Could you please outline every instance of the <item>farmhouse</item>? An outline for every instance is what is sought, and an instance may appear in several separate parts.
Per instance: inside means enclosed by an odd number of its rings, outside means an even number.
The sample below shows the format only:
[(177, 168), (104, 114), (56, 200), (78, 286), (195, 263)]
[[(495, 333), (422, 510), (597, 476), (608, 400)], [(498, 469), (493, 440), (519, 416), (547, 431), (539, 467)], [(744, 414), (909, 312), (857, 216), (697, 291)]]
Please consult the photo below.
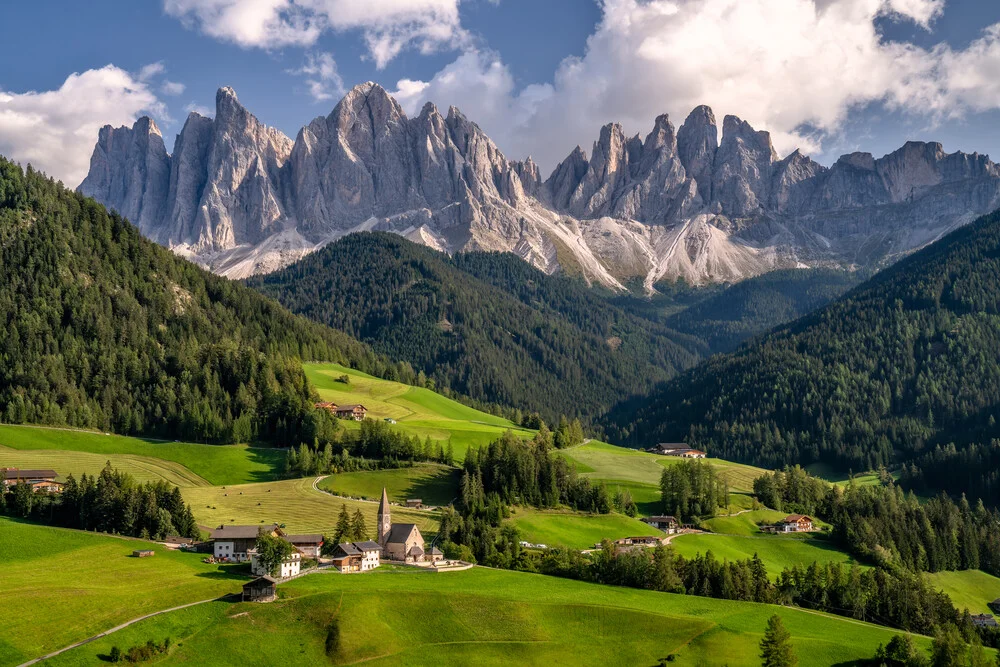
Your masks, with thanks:
[(367, 409), (365, 406), (359, 404), (355, 405), (347, 405), (335, 407), (334, 412), (338, 418), (357, 421), (362, 421), (366, 418)]
[(773, 526), (761, 526), (763, 532), (780, 533), (808, 532), (814, 530), (814, 524), (812, 519), (808, 516), (797, 514), (793, 514), (786, 517)]
[(54, 470), (46, 469), (21, 469), (13, 467), (1, 469), (3, 487), (8, 488), (22, 482), (32, 485), (34, 491), (57, 492), (61, 491), (62, 486), (54, 481), (58, 474)]
[(661, 545), (663, 542), (662, 538), (651, 536), (643, 536), (639, 537), (628, 537), (619, 539), (614, 542), (615, 551), (619, 553), (636, 549), (653, 548)]
[(407, 499), (404, 505), (408, 508), (417, 509), (423, 508), (422, 499)]
[(287, 535), (283, 538), (293, 545), (293, 546), (302, 556), (315, 559), (320, 557), (321, 550), (323, 543), (323, 536), (319, 534), (307, 534), (303, 535)]
[(972, 615), (971, 619), (974, 625), (978, 627), (989, 628), (998, 628), (1000, 625), (992, 615), (988, 614), (981, 614), (977, 615)]
[(277, 581), (271, 577), (265, 575), (243, 585), (242, 590), (242, 601), (247, 602), (268, 602), (276, 599), (276, 587)]
[[(212, 553), (216, 559), (227, 561), (242, 562), (249, 558), (248, 553), (255, 546), (260, 526), (246, 525), (221, 525), (211, 532), (210, 538), (213, 546)], [(284, 534), (276, 524), (272, 524), (268, 532), (273, 536), (284, 537)]]
[(646, 451), (658, 454), (677, 457), (688, 458), (706, 458), (706, 453), (700, 450), (694, 449), (687, 446), (682, 443), (660, 443)]
[[(296, 576), (301, 572), (301, 554), (297, 552), (292, 552), (280, 565), (278, 575), (280, 579), (285, 579)], [(256, 548), (251, 548), (248, 552), (251, 564), (251, 570), (254, 575), (269, 575), (273, 574), (260, 562)]]
[(679, 528), (679, 523), (675, 517), (671, 516), (654, 516), (640, 519), (645, 523), (664, 532), (669, 535), (678, 532)]
[(427, 558), (424, 548), (424, 541), (419, 529), (415, 524), (392, 524), (388, 499), (384, 488), (378, 511), (378, 542), (382, 550), (382, 559), (410, 563), (419, 563), (432, 559)]
[(318, 402), (313, 404), (316, 409), (321, 409), (326, 410), (331, 413), (335, 414), (338, 407), (335, 403), (329, 402)]
[(357, 572), (365, 572), (379, 567), (381, 548), (378, 543), (370, 541), (346, 543), (338, 544), (333, 554), (332, 558), (335, 568), (342, 573)]

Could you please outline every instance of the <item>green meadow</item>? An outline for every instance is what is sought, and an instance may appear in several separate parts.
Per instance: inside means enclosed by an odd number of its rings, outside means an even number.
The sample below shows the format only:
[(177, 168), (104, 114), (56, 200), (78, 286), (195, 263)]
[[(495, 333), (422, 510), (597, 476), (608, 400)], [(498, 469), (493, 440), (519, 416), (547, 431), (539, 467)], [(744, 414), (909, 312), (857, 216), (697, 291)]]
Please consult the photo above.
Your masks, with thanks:
[(771, 577), (775, 580), (784, 568), (796, 565), (807, 565), (814, 562), (851, 564), (856, 561), (848, 554), (840, 550), (828, 541), (820, 538), (806, 539), (797, 539), (784, 536), (761, 536), (757, 537), (706, 533), (679, 535), (670, 542), (677, 553), (685, 557), (692, 557), (710, 552), (719, 560), (737, 561), (752, 558), (756, 553), (765, 564)]
[[(253, 484), (187, 488), (183, 490), (185, 500), (191, 504), (194, 515), (200, 525), (210, 527), (226, 524), (240, 525), (277, 523), (284, 524), (288, 532), (333, 534), (342, 504), (346, 506), (352, 515), (357, 508), (362, 510), (370, 536), (375, 537), (377, 503), (337, 498), (314, 488), (315, 477)], [(435, 513), (424, 510), (409, 510), (402, 507), (392, 507), (393, 522), (417, 524), (428, 541), (437, 529), (438, 521)]]
[[(461, 461), (470, 447), (485, 445), (496, 439), (508, 429), (524, 437), (533, 437), (534, 431), (521, 428), (508, 420), (471, 408), (430, 390), (381, 379), (339, 365), (326, 363), (308, 363), (303, 365), (307, 376), (323, 400), (343, 404), (363, 404), (368, 410), (368, 417), (376, 419), (394, 419), (396, 428), (410, 434), (445, 442), (450, 440), (456, 460)], [(347, 384), (337, 379), (346, 374), (350, 380)], [(348, 422), (347, 428), (356, 427)]]
[[(894, 634), (889, 630), (847, 619), (795, 609), (604, 586), (531, 574), (481, 569), (444, 574), (385, 568), (363, 575), (318, 574), (279, 585), (280, 600), (272, 604), (212, 603), (156, 617), (51, 659), (49, 665), (95, 665), (116, 645), (123, 648), (171, 636), (170, 664), (202, 665), (260, 664), (481, 665), (540, 664), (620, 664), (651, 665), (672, 655), (676, 665), (728, 664), (734, 667), (759, 665), (758, 647), (768, 616), (778, 613), (790, 631), (801, 665), (847, 664), (870, 656)], [(916, 637), (919, 647), (929, 647), (928, 638)]]
[[(194, 475), (182, 472), (178, 466), (171, 466), (171, 474), (190, 477), (187, 486), (198, 477), (205, 482), (218, 485), (272, 480), (284, 462), (285, 451), (278, 449), (248, 447), (244, 445), (211, 445), (162, 441), (77, 430), (44, 427), (0, 424), (0, 455), (5, 463), (19, 467), (19, 455), (6, 450), (33, 451), (45, 450), (53, 453), (49, 463), (62, 475), (76, 471), (72, 465), (83, 464), (92, 472), (93, 459), (87, 461), (67, 454), (73, 452), (101, 455), (100, 466), (114, 455), (155, 459), (180, 465)], [(61, 452), (67, 453), (64, 462), (60, 462)], [(24, 453), (26, 458), (35, 454)]]
[(564, 510), (538, 510), (530, 508), (517, 507), (513, 516), (509, 521), (517, 527), (523, 539), (534, 544), (544, 544), (550, 547), (561, 546), (578, 549), (591, 549), (604, 538), (613, 539), (634, 536), (657, 535), (658, 531), (636, 519), (620, 514), (586, 514)]
[[(3, 592), (3, 602), (0, 606), (0, 666), (16, 665), (90, 636), (131, 618), (198, 600), (216, 597), (238, 589), (241, 580), (218, 566), (201, 563), (203, 556), (167, 550), (162, 546), (140, 541), (41, 526), (0, 518), (0, 588)], [(130, 557), (134, 549), (154, 549), (155, 556), (141, 559)]]
[(955, 605), (960, 611), (968, 609), (971, 614), (993, 613), (987, 605), (1000, 597), (1000, 578), (975, 569), (967, 571), (953, 571), (924, 574), (928, 581), (937, 588), (949, 595)]
[(384, 487), (391, 502), (403, 503), (408, 499), (419, 498), (425, 505), (446, 506), (458, 496), (460, 471), (456, 468), (438, 464), (426, 463), (407, 468), (334, 474), (326, 477), (319, 483), (319, 487), (337, 495), (373, 500), (379, 500)]

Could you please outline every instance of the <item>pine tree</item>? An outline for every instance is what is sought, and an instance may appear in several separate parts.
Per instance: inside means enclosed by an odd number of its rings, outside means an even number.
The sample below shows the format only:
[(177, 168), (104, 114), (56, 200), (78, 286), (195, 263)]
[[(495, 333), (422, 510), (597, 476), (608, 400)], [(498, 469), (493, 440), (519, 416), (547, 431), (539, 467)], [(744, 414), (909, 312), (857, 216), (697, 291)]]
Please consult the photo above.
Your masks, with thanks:
[(363, 541), (368, 540), (368, 532), (365, 519), (359, 507), (354, 513), (351, 524), (351, 530), (352, 540)]
[(791, 642), (791, 636), (778, 615), (773, 615), (768, 621), (764, 637), (760, 643), (762, 663), (762, 667), (793, 667), (799, 663)]
[(339, 543), (346, 539), (351, 534), (351, 526), (349, 514), (345, 504), (342, 504), (335, 530), (333, 538), (334, 544)]

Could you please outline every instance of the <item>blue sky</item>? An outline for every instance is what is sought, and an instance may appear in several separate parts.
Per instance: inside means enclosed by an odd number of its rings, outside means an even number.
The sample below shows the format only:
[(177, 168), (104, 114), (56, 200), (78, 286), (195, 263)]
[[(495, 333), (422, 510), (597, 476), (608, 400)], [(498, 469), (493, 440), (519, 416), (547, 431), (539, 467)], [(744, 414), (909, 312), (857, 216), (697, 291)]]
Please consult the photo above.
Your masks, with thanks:
[(1000, 153), (1000, 3), (977, 0), (365, 0), (93, 0), (86, 2), (5, 3), (0, 18), (0, 153), (38, 165), (75, 186), (84, 172), (99, 126), (127, 124), (146, 112), (157, 120), (169, 149), (189, 109), (212, 110), (216, 88), (230, 84), (251, 112), (293, 137), (301, 125), (331, 110), (345, 88), (370, 79), (383, 84), (410, 111), (429, 99), (442, 107), (455, 104), (483, 126), (512, 159), (534, 154), (546, 172), (578, 143), (588, 150), (603, 123), (619, 120), (629, 133), (647, 133), (656, 114), (667, 111), (676, 126), (697, 103), (712, 104), (721, 126), (723, 114), (734, 113), (771, 132), (782, 155), (799, 146), (827, 165), (844, 152), (863, 149), (881, 156), (909, 139), (942, 141), (946, 149)]

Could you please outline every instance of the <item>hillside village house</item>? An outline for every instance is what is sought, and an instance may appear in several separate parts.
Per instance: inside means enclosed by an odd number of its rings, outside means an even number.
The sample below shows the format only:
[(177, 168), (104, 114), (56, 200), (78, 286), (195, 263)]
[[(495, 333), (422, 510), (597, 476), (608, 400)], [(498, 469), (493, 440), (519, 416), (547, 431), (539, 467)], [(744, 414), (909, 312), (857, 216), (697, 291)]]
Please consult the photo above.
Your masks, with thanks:
[(242, 590), (242, 602), (268, 602), (276, 599), (276, 587), (277, 581), (273, 578), (269, 576), (261, 576), (254, 580), (243, 585)]
[(342, 573), (359, 572), (365, 572), (379, 567), (380, 561), (381, 547), (377, 542), (369, 541), (346, 543), (338, 544), (332, 556), (334, 567)]
[[(245, 525), (222, 525), (211, 532), (210, 538), (213, 546), (213, 554), (216, 559), (225, 561), (242, 562), (249, 558), (248, 552), (254, 548), (261, 526)], [(284, 534), (276, 524), (272, 524), (268, 532), (273, 536), (284, 537)]]
[(685, 458), (693, 458), (700, 459), (708, 456), (703, 451), (691, 448), (681, 443), (659, 443), (654, 447), (647, 450), (649, 452), (667, 456), (671, 456)]
[(323, 536), (319, 534), (307, 534), (303, 535), (285, 535), (284, 539), (293, 545), (293, 546), (303, 557), (317, 559), (320, 557), (321, 551), (323, 544)]
[(366, 418), (367, 408), (362, 405), (359, 404), (355, 405), (346, 405), (337, 407), (335, 411), (336, 416), (340, 419), (343, 419), (357, 421), (362, 421)]
[(378, 542), (382, 550), (382, 559), (410, 563), (436, 562), (443, 559), (443, 555), (438, 549), (432, 549), (430, 553), (426, 552), (423, 538), (418, 527), (414, 524), (392, 524), (386, 489), (384, 489), (378, 510)]
[(776, 524), (772, 526), (761, 526), (763, 532), (781, 533), (809, 532), (814, 529), (814, 522), (810, 517), (803, 515), (793, 514), (786, 517)]
[(5, 489), (16, 485), (20, 482), (28, 483), (35, 492), (61, 492), (63, 486), (56, 482), (57, 473), (50, 469), (22, 469), (10, 467), (0, 469), (2, 473), (2, 484)]
[[(281, 579), (285, 579), (296, 576), (301, 572), (301, 554), (297, 551), (292, 553), (281, 563), (277, 576)], [(256, 548), (251, 548), (248, 552), (251, 564), (251, 570), (254, 575), (263, 576), (273, 576), (271, 572), (265, 568), (258, 558), (258, 554)]]
[(637, 549), (653, 548), (663, 544), (663, 538), (652, 536), (642, 536), (638, 537), (629, 537), (618, 539), (614, 543), (616, 553)]
[(664, 532), (669, 535), (676, 533), (679, 529), (679, 523), (675, 517), (671, 516), (654, 516), (640, 519), (648, 525)]

